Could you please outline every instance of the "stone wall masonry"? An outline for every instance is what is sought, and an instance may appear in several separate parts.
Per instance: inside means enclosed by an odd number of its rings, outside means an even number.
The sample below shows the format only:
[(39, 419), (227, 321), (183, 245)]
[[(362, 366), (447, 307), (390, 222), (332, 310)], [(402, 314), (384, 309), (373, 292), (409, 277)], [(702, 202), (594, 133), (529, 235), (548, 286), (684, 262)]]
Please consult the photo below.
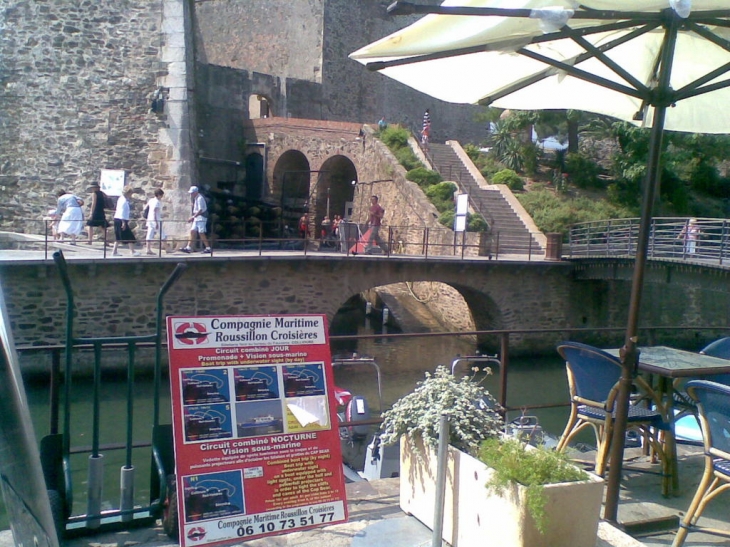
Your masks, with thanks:
[[(438, 281), (454, 287), (466, 301), (477, 329), (539, 329), (624, 327), (631, 282), (576, 281), (571, 263), (539, 262), (528, 263), (439, 261), (370, 257), (328, 257), (309, 254), (305, 257), (277, 257), (188, 259), (189, 268), (167, 294), (165, 312), (174, 315), (272, 314), (325, 313), (330, 319), (348, 299), (371, 288), (408, 281)], [(69, 274), (76, 298), (75, 337), (113, 336), (154, 333), (156, 293), (175, 267), (171, 260), (130, 260), (123, 263), (116, 261), (69, 262)], [(15, 341), (19, 345), (63, 343), (67, 300), (54, 265), (19, 263), (0, 267), (0, 278)], [(686, 291), (669, 283), (649, 283), (642, 306), (642, 325), (727, 325), (729, 293), (696, 288)], [(510, 343), (517, 353), (549, 353), (567, 333), (513, 336)], [(700, 344), (692, 331), (680, 333), (663, 332), (655, 342), (690, 347)], [(609, 336), (589, 333), (579, 338), (590, 343), (620, 344), (621, 333)], [(666, 299), (667, 290), (682, 297)]]
[[(432, 138), (440, 142), (450, 138), (478, 143), (487, 137), (484, 124), (476, 121), (475, 115), (483, 108), (473, 105), (458, 105), (438, 101), (379, 74), (370, 72), (360, 64), (347, 58), (350, 53), (417, 20), (419, 16), (391, 17), (386, 14), (387, 3), (371, 1), (327, 0), (208, 0), (195, 3), (196, 61), (200, 63), (266, 75), (283, 83), (279, 88), (252, 89), (250, 93), (264, 93), (270, 99), (273, 116), (372, 123), (385, 116), (388, 121), (401, 123), (414, 130), (420, 127), (424, 110), (430, 107), (433, 123)], [(441, 0), (428, 0), (424, 3), (437, 5)], [(235, 143), (236, 135), (229, 136)], [(249, 117), (244, 108), (243, 117)]]
[[(122, 2), (100, 2), (93, 0), (56, 0), (43, 2), (14, 2), (0, 10), (0, 127), (4, 138), (0, 139), (0, 228), (21, 231), (40, 231), (29, 219), (40, 219), (55, 202), (55, 190), (64, 187), (85, 197), (89, 183), (98, 182), (101, 168), (126, 169), (129, 183), (143, 191), (159, 186), (174, 190), (181, 182), (190, 185), (189, 171), (180, 161), (190, 155), (183, 145), (188, 142), (185, 52), (185, 23), (184, 0), (168, 0), (151, 4), (148, 0), (126, 0)], [(168, 86), (166, 114), (156, 115), (150, 111), (151, 99), (160, 86)]]

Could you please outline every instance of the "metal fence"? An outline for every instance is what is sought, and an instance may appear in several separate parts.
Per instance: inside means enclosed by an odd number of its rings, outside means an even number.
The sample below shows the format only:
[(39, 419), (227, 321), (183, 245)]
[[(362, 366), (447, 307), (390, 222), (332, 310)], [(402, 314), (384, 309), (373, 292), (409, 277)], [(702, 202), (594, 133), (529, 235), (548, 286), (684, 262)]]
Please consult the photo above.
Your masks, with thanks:
[[(658, 217), (651, 220), (648, 258), (655, 258), (710, 262), (720, 264), (725, 260), (730, 259), (730, 222), (724, 219), (700, 218), (695, 219), (683, 218)], [(640, 218), (597, 221), (577, 224), (571, 227), (565, 255), (569, 257), (602, 256), (602, 257), (635, 256), (639, 231)]]
[[(444, 227), (425, 227), (421, 225), (382, 226), (379, 233), (380, 243), (376, 248), (367, 250), (366, 226), (351, 222), (343, 222), (336, 233), (329, 227), (309, 230), (305, 237), (281, 224), (278, 220), (254, 222), (208, 220), (207, 235), (213, 254), (225, 251), (255, 252), (261, 254), (275, 252), (332, 252), (341, 254), (409, 255), (425, 258), (440, 256), (471, 258), (482, 257), (491, 259), (508, 258), (523, 260), (542, 260), (546, 253), (527, 232), (519, 234), (495, 230), (488, 232), (455, 232)], [(28, 220), (24, 225), (25, 233), (4, 233), (0, 238), (0, 250), (43, 251), (47, 260), (55, 250), (61, 249), (72, 255), (74, 250), (92, 252), (100, 258), (113, 258), (114, 230), (110, 227), (103, 238), (99, 230), (95, 229), (93, 242), (89, 244), (86, 229), (73, 242), (67, 237), (62, 239), (54, 235), (52, 220)], [(165, 220), (149, 246), (152, 255), (162, 256), (178, 250), (188, 244), (190, 223), (186, 220)], [(138, 239), (133, 247), (143, 255), (147, 255), (146, 226), (145, 220), (130, 220), (129, 224)], [(119, 253), (129, 255), (127, 242), (119, 242)], [(197, 240), (197, 251), (202, 251), (203, 245)]]

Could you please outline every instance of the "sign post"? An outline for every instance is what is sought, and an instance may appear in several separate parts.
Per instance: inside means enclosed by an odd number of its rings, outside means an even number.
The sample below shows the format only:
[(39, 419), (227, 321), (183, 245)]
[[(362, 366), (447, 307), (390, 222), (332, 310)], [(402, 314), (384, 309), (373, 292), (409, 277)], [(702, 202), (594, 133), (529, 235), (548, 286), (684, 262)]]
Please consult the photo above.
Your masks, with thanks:
[(331, 362), (325, 315), (223, 316), (169, 317), (167, 321), (177, 491), (181, 545), (218, 545), (346, 521), (347, 512)]

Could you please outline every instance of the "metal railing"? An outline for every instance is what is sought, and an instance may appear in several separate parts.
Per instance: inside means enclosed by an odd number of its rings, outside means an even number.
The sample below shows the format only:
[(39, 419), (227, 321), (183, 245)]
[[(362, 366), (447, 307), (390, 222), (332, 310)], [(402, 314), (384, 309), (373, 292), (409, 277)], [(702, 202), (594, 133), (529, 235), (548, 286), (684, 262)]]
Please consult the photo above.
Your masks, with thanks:
[[(374, 252), (364, 250), (367, 243), (363, 237), (368, 227), (351, 222), (343, 222), (336, 234), (329, 228), (324, 230), (317, 224), (315, 234), (309, 234), (304, 238), (278, 220), (249, 223), (239, 220), (211, 220), (208, 225), (207, 235), (213, 255), (226, 251), (252, 252), (260, 255), (281, 252), (293, 253), (330, 252), (348, 255), (375, 254), (383, 256), (410, 255), (427, 259), (431, 257), (455, 257), (463, 259), (481, 257), (495, 259), (519, 256), (519, 260), (543, 260), (545, 251), (536, 243), (532, 233), (518, 234), (496, 230), (488, 232), (455, 232), (447, 228), (406, 225), (381, 227), (379, 236), (382, 242)], [(85, 232), (78, 236), (73, 244), (67, 237), (63, 240), (53, 237), (52, 220), (24, 222), (25, 233), (0, 233), (0, 249), (8, 251), (42, 251), (45, 259), (49, 261), (54, 250), (63, 249), (69, 258), (82, 251), (87, 259), (89, 253), (99, 258), (117, 258), (113, 253), (114, 236), (111, 227), (107, 232), (106, 240), (95, 239), (90, 246)], [(164, 220), (156, 238), (150, 242), (151, 254), (160, 258), (178, 250), (188, 244), (190, 223), (185, 220)], [(130, 220), (130, 226), (136, 235), (135, 250), (146, 256), (146, 222), (142, 220)], [(118, 253), (123, 256), (129, 256), (128, 244), (120, 241)], [(198, 241), (196, 251), (203, 251), (203, 245)], [(174, 256), (180, 257), (185, 255), (177, 251)]]
[[(673, 259), (721, 264), (730, 258), (730, 222), (725, 219), (697, 218), (693, 224), (690, 218), (658, 217), (651, 220), (648, 258)], [(569, 257), (580, 257), (591, 256), (612, 257), (635, 256), (639, 230), (640, 218), (597, 221), (577, 224), (571, 227), (565, 255)]]
[[(606, 344), (619, 344), (624, 330), (622, 327), (590, 328), (564, 328), (494, 330), (433, 333), (334, 335), (329, 338), (331, 342), (350, 340), (379, 339), (393, 341), (406, 338), (429, 337), (478, 337), (499, 348), (498, 355), (490, 359), (499, 361), (499, 391), (496, 397), (505, 411), (523, 411), (564, 407), (569, 404), (563, 399), (545, 403), (526, 400), (512, 401), (507, 395), (512, 368), (510, 364), (511, 347), (515, 340), (532, 337), (544, 339), (554, 343), (566, 339)], [(118, 385), (118, 377), (110, 374), (100, 375), (98, 363), (99, 344), (103, 342), (108, 350), (114, 348), (125, 354), (129, 346), (129, 339), (97, 339), (68, 337), (68, 343), (55, 345), (16, 347), (21, 356), (50, 356), (49, 381), (43, 382), (48, 390), (49, 410), (48, 436), (55, 437), (63, 430), (65, 438), (70, 431), (88, 430), (89, 417), (68, 412), (69, 390), (72, 383), (76, 383), (88, 376), (89, 371), (77, 366), (64, 366), (62, 354), (72, 352), (94, 354), (94, 393), (99, 393), (108, 382), (113, 386)], [(69, 502), (65, 522), (70, 525), (66, 532), (74, 535), (94, 530), (88, 523), (102, 517), (121, 517), (121, 527), (132, 526), (131, 521), (123, 519), (137, 513), (158, 514), (166, 492), (163, 469), (169, 473), (172, 466), (159, 462), (172, 457), (170, 448), (167, 458), (156, 456), (167, 443), (171, 446), (170, 437), (160, 441), (139, 429), (135, 435), (130, 428), (119, 427), (113, 437), (105, 438), (103, 444), (95, 433), (90, 446), (76, 443), (87, 437), (74, 437), (74, 444), (68, 443), (64, 454), (79, 457), (100, 452), (127, 451), (152, 447), (156, 459), (151, 469), (159, 471), (152, 478), (152, 501), (148, 506), (122, 510), (119, 492), (103, 491), (103, 502), (113, 507), (101, 513), (74, 511)], [(160, 395), (160, 353), (167, 345), (159, 337), (161, 296), (179, 274), (177, 270), (159, 293), (158, 300), (158, 329), (154, 340), (144, 340), (135, 336), (135, 347), (155, 350), (154, 359), (138, 365), (136, 372), (141, 373), (150, 368), (154, 370), (154, 408), (152, 416), (144, 415), (140, 419), (147, 419), (158, 425), (158, 410)], [(700, 345), (700, 336), (707, 341), (727, 333), (727, 326), (648, 326), (640, 329), (642, 339), (651, 345), (689, 333), (693, 341)], [(95, 397), (99, 412), (104, 416), (113, 415), (115, 400)], [(118, 415), (112, 417), (117, 423), (131, 422), (133, 409), (127, 404), (125, 418)], [(135, 382), (133, 374), (126, 374), (127, 400), (133, 400), (130, 391)], [(339, 426), (364, 425), (364, 422), (341, 422)], [(158, 427), (169, 429), (170, 424), (161, 423)], [(68, 477), (69, 498), (72, 478)], [(58, 478), (63, 477), (63, 471), (59, 468)], [(149, 453), (144, 452), (149, 463)], [(82, 476), (76, 483), (84, 482)], [(511, 396), (520, 396), (513, 391)], [(378, 423), (375, 419), (367, 423)]]

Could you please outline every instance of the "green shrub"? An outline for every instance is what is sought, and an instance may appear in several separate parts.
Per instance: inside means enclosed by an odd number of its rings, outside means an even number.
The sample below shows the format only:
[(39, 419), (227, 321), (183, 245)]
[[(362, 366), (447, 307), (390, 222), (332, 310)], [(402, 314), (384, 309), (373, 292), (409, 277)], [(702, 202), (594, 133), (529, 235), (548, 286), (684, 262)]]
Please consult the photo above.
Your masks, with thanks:
[(581, 153), (568, 153), (565, 157), (565, 170), (569, 175), (569, 181), (579, 188), (593, 188), (601, 186), (599, 176), (601, 170), (597, 163), (593, 161)]
[(550, 232), (567, 233), (571, 225), (576, 223), (615, 218), (625, 218), (637, 215), (637, 211), (624, 207), (619, 207), (605, 201), (585, 198), (562, 199), (550, 190), (545, 189), (526, 193), (518, 195), (518, 199), (525, 209), (531, 216), (540, 230), (546, 233)]
[(482, 154), (480, 150), (476, 145), (472, 144), (466, 144), (463, 148), (465, 152), (472, 162), (476, 165), (479, 159)]
[(484, 232), (488, 230), (489, 226), (487, 222), (481, 214), (476, 214), (474, 215), (468, 214), (467, 219), (467, 232)]
[(452, 208), (451, 210), (447, 210), (442, 212), (438, 218), (438, 222), (449, 229), (453, 229), (454, 225), (455, 215), (455, 210)]
[(491, 182), (494, 184), (506, 184), (510, 189), (519, 191), (524, 189), (524, 181), (513, 169), (503, 169), (492, 176)]
[(399, 149), (394, 153), (397, 160), (407, 171), (409, 171), (423, 166), (422, 162), (421, 162), (410, 147), (405, 147)]
[(417, 183), (420, 187), (425, 189), (432, 185), (437, 184), (443, 180), (440, 174), (434, 171), (429, 170), (424, 167), (418, 167), (408, 171), (406, 175), (407, 180)]
[(406, 129), (397, 125), (390, 125), (380, 133), (380, 140), (386, 144), (387, 147), (393, 151), (408, 146), (408, 139), (411, 133)]
[(482, 441), (479, 449), (478, 458), (494, 471), (487, 482), (486, 487), (500, 494), (514, 483), (518, 483), (526, 487), (526, 505), (535, 522), (536, 527), (542, 534), (547, 526), (545, 507), (547, 501), (543, 486), (557, 483), (583, 481), (589, 478), (588, 474), (571, 463), (564, 453), (542, 447), (529, 449), (517, 439), (490, 438)]
[(457, 186), (452, 182), (440, 182), (440, 183), (430, 186), (425, 190), (425, 194), (434, 205), (440, 213), (448, 210), (454, 210), (454, 194), (457, 190)]

